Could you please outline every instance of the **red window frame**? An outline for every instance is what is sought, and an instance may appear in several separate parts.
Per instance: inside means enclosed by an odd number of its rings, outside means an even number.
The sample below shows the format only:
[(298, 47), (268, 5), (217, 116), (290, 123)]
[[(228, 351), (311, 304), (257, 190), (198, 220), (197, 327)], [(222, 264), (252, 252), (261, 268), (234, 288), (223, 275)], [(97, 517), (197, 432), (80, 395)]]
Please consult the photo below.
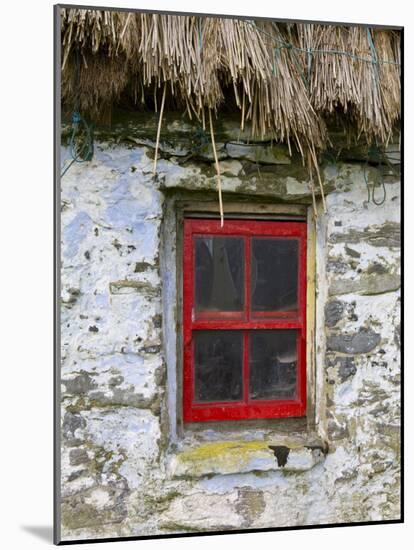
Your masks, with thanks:
[[(242, 220), (226, 220), (222, 228), (218, 219), (184, 219), (183, 276), (183, 413), (184, 422), (275, 418), (301, 416), (305, 416), (306, 410), (306, 265), (306, 222)], [(194, 314), (194, 304), (195, 286), (194, 282), (195, 264), (194, 244), (196, 236), (240, 236), (244, 238), (244, 308), (243, 315), (224, 312), (213, 318), (208, 315), (199, 316), (196, 320)], [(250, 310), (250, 300), (251, 238), (266, 237), (295, 238), (299, 239), (298, 286), (298, 310), (291, 312), (277, 312), (277, 317), (268, 312), (256, 314), (253, 319)], [(193, 333), (198, 330), (243, 330), (243, 400), (239, 402), (196, 403), (194, 397), (195, 390)], [(286, 400), (249, 400), (249, 366), (248, 331), (260, 329), (298, 329), (297, 352), (297, 398)]]

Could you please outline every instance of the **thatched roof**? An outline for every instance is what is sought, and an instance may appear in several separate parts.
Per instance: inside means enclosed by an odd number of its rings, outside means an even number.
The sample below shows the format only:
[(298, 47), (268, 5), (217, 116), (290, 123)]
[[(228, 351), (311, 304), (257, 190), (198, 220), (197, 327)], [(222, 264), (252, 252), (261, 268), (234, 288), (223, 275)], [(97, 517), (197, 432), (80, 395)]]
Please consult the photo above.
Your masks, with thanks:
[(240, 112), (241, 127), (248, 121), (254, 135), (272, 132), (276, 140), (295, 144), (302, 153), (309, 152), (313, 155), (327, 145), (326, 123), (332, 115), (340, 113), (359, 135), (379, 143), (387, 142), (400, 120), (400, 33), (393, 30), (369, 29), (365, 27), (310, 24), (293, 24), (214, 17), (166, 15), (95, 10), (62, 9), (62, 97), (64, 105), (70, 110), (77, 109), (92, 119), (101, 117), (114, 105), (126, 104), (133, 108), (159, 109), (164, 96), (166, 109), (185, 109), (189, 116), (198, 117), (203, 125), (208, 124), (210, 109), (219, 116), (220, 110), (235, 109)]

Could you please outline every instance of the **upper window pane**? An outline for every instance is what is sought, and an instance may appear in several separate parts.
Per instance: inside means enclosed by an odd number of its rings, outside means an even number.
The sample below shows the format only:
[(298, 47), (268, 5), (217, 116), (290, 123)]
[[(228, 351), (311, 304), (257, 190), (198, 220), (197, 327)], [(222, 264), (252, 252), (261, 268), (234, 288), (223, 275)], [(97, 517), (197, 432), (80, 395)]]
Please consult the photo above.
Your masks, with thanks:
[(239, 316), (244, 307), (244, 255), (243, 238), (231, 237), (203, 236), (195, 238), (195, 308), (198, 316), (214, 316), (214, 312), (232, 312)]
[(251, 277), (251, 308), (254, 316), (269, 316), (277, 312), (292, 312), (298, 309), (298, 240), (286, 238), (252, 238)]

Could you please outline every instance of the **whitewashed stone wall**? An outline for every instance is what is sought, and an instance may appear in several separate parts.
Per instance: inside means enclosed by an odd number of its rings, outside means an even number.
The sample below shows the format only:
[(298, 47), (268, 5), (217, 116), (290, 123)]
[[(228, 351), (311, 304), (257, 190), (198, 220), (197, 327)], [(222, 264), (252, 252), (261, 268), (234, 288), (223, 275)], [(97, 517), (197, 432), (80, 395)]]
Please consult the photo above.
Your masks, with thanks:
[[(329, 214), (319, 218), (317, 265), (317, 367), (322, 374), (317, 389), (317, 425), (314, 433), (279, 433), (276, 427), (236, 425), (226, 431), (216, 427), (172, 437), (171, 374), (166, 359), (164, 315), (165, 275), (160, 268), (160, 258), (175, 251), (163, 249), (162, 236), (166, 189), (215, 190), (214, 168), (208, 156), (201, 162), (180, 157), (174, 150), (159, 160), (157, 182), (152, 179), (153, 150), (151, 144), (98, 142), (92, 162), (73, 165), (61, 181), (61, 215), (61, 365), (61, 454), (62, 540), (199, 531), (398, 519), (400, 514), (399, 441), (400, 374), (399, 331), (400, 276), (399, 182), (387, 183), (387, 200), (382, 207), (368, 203), (362, 163), (327, 164), (323, 169)], [(246, 149), (222, 146), (225, 200), (235, 195), (310, 203), (305, 171), (280, 151), (273, 159), (246, 154)], [(62, 162), (69, 156), (66, 147), (62, 147)], [(370, 182), (376, 169), (369, 168)]]

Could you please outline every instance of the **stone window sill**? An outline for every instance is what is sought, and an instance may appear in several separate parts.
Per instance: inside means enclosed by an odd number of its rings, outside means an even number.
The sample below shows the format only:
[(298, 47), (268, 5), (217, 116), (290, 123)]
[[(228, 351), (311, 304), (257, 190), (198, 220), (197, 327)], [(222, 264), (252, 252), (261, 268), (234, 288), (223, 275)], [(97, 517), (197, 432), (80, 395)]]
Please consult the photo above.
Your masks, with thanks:
[(198, 478), (211, 475), (245, 473), (255, 471), (270, 471), (303, 472), (309, 470), (324, 459), (327, 450), (322, 441), (315, 442), (314, 437), (308, 445), (305, 441), (287, 440), (283, 438), (279, 441), (275, 440), (259, 441), (218, 441), (205, 443), (188, 447), (174, 453), (171, 457), (168, 464), (169, 478)]

